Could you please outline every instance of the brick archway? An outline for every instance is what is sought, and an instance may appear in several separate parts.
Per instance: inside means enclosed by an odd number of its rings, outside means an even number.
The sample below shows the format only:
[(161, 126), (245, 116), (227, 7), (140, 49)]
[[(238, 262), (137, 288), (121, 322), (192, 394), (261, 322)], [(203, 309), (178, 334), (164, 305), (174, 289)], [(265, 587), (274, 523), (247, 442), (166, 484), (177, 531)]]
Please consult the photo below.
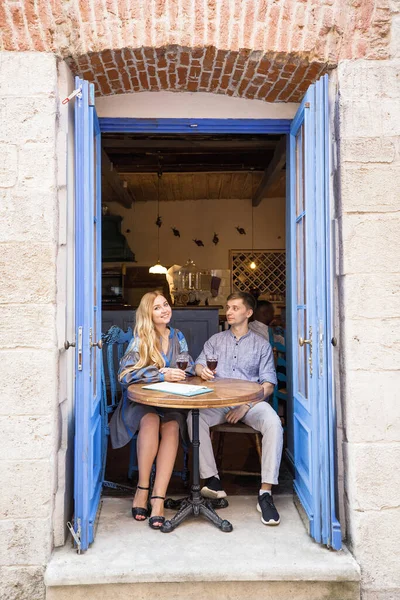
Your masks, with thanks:
[(21, 51), (32, 50), (54, 52), (67, 61), (73, 72), (95, 82), (97, 94), (104, 95), (149, 90), (204, 91), (272, 101), (298, 101), (309, 84), (341, 60), (352, 58), (383, 59), (389, 57), (391, 12), (389, 0), (306, 0), (172, 0), (168, 3), (163, 0), (80, 0), (72, 3), (55, 0), (3, 0), (0, 4), (0, 48), (7, 50)]
[(75, 58), (68, 58), (67, 61), (73, 73), (78, 74), (95, 83), (97, 94), (102, 95), (146, 91), (172, 91), (209, 92), (270, 101), (287, 101), (298, 102), (309, 85), (332, 66), (324, 62), (307, 60), (295, 54), (274, 53), (264, 54), (260, 51), (242, 50), (238, 51), (220, 50), (212, 46), (200, 48), (191, 48), (175, 46), (168, 46), (159, 48), (143, 48), (115, 50), (105, 50), (99, 53), (91, 53)]

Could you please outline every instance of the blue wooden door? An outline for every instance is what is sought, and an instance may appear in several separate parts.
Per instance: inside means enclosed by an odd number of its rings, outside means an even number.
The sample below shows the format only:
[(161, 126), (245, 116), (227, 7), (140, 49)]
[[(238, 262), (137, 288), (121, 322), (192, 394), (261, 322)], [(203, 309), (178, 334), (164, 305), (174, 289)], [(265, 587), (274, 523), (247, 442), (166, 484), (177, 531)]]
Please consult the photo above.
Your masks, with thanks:
[(102, 482), (102, 428), (100, 408), (101, 392), (101, 322), (101, 159), (100, 130), (94, 105), (94, 90), (93, 85), (76, 77), (75, 87), (82, 89), (75, 102), (75, 304), (76, 326), (75, 435), (75, 455), (74, 528), (79, 551), (85, 551), (94, 538), (94, 526), (99, 505)]
[(331, 302), (329, 183), (329, 121), (327, 88), (328, 80), (327, 75), (309, 88), (291, 126), (289, 163), (290, 177), (290, 255), (289, 266), (290, 270), (291, 340), (293, 372), (293, 430), (294, 434), (295, 490), (309, 519), (310, 533), (315, 540), (336, 549), (341, 548), (341, 535), (340, 526), (336, 518), (335, 501), (336, 480), (334, 458), (335, 423), (333, 397), (333, 375), (331, 363)]

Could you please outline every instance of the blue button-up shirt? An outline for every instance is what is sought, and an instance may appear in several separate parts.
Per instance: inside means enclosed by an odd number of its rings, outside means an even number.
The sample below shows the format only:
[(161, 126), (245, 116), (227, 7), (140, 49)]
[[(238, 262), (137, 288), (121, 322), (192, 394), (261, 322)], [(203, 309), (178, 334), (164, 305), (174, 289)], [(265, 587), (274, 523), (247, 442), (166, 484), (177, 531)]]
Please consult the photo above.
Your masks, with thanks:
[(213, 335), (205, 344), (202, 352), (195, 362), (206, 367), (206, 356), (215, 357), (219, 360), (216, 371), (217, 376), (223, 378), (233, 378), (257, 382), (261, 384), (268, 382), (276, 386), (277, 381), (272, 350), (270, 343), (262, 337), (250, 330), (245, 335), (238, 339), (233, 335), (231, 329), (223, 332)]

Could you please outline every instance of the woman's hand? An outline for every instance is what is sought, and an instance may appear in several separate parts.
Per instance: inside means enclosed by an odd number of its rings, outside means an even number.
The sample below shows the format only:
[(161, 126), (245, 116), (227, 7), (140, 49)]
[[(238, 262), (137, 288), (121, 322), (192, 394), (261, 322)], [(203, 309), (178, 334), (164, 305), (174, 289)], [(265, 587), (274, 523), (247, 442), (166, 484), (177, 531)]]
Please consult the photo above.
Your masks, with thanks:
[(200, 374), (200, 376), (203, 380), (208, 381), (213, 380), (214, 378), (214, 372), (209, 369), (207, 368), (209, 367), (204, 367)]
[(174, 368), (165, 368), (160, 370), (160, 372), (164, 374), (164, 377), (165, 381), (170, 382), (175, 382), (184, 381), (186, 378), (185, 372), (180, 369)]

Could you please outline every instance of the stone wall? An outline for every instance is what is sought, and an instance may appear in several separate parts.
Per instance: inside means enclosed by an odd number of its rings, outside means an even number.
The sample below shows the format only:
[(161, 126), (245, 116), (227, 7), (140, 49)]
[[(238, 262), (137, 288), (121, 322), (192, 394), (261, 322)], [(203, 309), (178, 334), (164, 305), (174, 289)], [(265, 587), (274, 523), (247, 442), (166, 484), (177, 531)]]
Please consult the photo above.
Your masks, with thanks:
[(344, 417), (345, 497), (348, 535), (351, 548), (362, 569), (363, 600), (393, 600), (400, 597), (400, 573), (398, 547), (400, 536), (400, 316), (400, 119), (400, 58), (387, 61), (347, 61), (340, 64), (338, 70), (338, 97), (336, 117), (339, 167), (336, 172), (337, 216), (340, 241), (339, 280), (341, 333), (340, 337), (341, 359), (341, 392)]
[(390, 29), (392, 13), (397, 6), (394, 0), (366, 0), (350, 2), (346, 0), (208, 0), (127, 0), (122, 3), (112, 0), (77, 0), (73, 2), (59, 2), (47, 0), (3, 0), (0, 4), (0, 48), (20, 51), (27, 50), (50, 51), (67, 60), (73, 73), (93, 81), (99, 94), (104, 95), (151, 90), (200, 91), (260, 99), (298, 102), (309, 85), (340, 60), (352, 58), (384, 59), (389, 56)]
[(0, 597), (9, 600), (38, 600), (44, 597), (43, 570), (52, 549), (52, 519), (56, 474), (55, 455), (59, 443), (57, 431), (58, 358), (56, 320), (56, 299), (57, 289), (56, 272), (58, 225), (57, 181), (56, 177), (57, 61), (53, 54), (0, 52), (0, 356), (1, 374), (0, 397), (0, 423), (2, 450), (0, 457), (1, 492), (0, 497)]

